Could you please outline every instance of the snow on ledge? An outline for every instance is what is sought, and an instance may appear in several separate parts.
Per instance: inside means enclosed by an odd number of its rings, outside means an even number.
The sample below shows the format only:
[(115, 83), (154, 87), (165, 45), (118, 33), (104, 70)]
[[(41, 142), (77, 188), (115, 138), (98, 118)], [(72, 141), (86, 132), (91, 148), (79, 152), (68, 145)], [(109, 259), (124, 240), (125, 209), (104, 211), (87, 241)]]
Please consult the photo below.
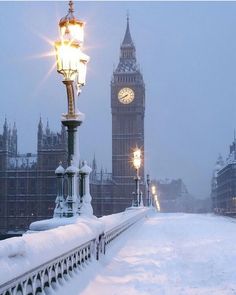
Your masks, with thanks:
[(136, 208), (119, 213), (99, 218), (94, 217), (90, 218), (86, 217), (56, 218), (35, 222), (31, 226), (29, 232), (20, 237), (15, 237), (0, 241), (0, 285), (23, 274), (24, 273), (77, 247), (82, 244), (87, 242), (97, 237), (104, 232), (105, 232), (134, 216), (149, 210), (144, 208)]
[(38, 232), (27, 233), (21, 237), (15, 237), (0, 241), (0, 285), (32, 269), (77, 247), (82, 244), (87, 242), (100, 235), (104, 230), (104, 226), (99, 219), (93, 218), (78, 218), (74, 224), (70, 224)]

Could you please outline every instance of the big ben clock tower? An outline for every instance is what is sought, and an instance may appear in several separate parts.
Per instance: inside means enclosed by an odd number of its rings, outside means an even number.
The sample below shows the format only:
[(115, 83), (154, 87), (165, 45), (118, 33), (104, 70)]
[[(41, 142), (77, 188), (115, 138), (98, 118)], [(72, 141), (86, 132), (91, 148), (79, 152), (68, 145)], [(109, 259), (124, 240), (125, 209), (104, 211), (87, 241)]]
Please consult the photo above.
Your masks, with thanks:
[[(127, 25), (125, 35), (122, 43), (120, 47), (120, 56), (119, 63), (113, 74), (111, 85), (111, 100), (112, 122), (112, 173), (114, 185), (113, 190), (113, 212), (119, 212), (130, 206), (134, 197), (135, 186), (134, 182), (135, 170), (132, 164), (132, 152), (137, 147), (142, 149), (142, 154), (144, 155), (144, 125), (145, 103), (145, 87), (142, 75), (136, 60), (136, 50), (130, 34), (129, 22), (129, 18), (127, 18)], [(144, 156), (142, 160), (142, 166), (140, 170), (141, 183), (144, 182)], [(141, 190), (144, 194), (144, 186), (141, 184)]]

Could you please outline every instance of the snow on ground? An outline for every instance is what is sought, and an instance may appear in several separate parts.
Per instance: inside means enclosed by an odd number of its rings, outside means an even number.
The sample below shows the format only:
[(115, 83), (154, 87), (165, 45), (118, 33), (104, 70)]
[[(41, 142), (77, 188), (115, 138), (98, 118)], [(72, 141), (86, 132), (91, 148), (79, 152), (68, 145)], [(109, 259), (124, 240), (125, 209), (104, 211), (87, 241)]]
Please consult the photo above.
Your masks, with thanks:
[(156, 214), (135, 225), (119, 237), (109, 248), (106, 256), (99, 261), (95, 261), (76, 274), (55, 291), (57, 295), (89, 295), (93, 294), (100, 295), (174, 295), (231, 295), (236, 293), (236, 220), (210, 215), (180, 214)]

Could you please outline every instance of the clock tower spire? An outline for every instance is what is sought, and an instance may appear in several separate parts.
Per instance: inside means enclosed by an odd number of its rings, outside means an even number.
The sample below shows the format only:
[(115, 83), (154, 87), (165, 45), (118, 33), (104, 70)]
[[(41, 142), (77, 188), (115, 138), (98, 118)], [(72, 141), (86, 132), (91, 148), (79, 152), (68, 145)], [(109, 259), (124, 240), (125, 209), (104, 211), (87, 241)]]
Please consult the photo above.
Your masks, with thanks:
[(125, 35), (121, 46), (131, 46), (135, 47), (134, 46), (130, 32), (129, 23), (129, 17), (127, 14), (127, 23)]
[[(144, 154), (144, 124), (145, 102), (145, 87), (142, 74), (141, 73), (136, 58), (136, 50), (130, 31), (130, 24), (129, 17), (127, 17), (126, 29), (123, 41), (120, 46), (120, 56), (118, 65), (113, 73), (111, 84), (111, 101), (112, 123), (112, 170), (113, 180), (115, 184), (113, 194), (113, 212), (118, 212), (123, 210), (131, 205), (135, 188), (134, 180), (135, 170), (131, 162), (133, 150), (137, 147), (142, 149), (142, 154)], [(144, 180), (144, 162), (140, 171), (141, 181)], [(141, 189), (144, 194), (144, 186), (141, 185)]]

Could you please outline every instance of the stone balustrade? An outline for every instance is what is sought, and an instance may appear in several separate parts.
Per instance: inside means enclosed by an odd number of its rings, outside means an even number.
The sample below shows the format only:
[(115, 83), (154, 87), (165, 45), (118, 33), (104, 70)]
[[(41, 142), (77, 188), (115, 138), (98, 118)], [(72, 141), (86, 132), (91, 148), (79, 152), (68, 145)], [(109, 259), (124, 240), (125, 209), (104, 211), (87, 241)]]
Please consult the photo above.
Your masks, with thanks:
[[(130, 210), (130, 212), (125, 211), (124, 215), (120, 214), (114, 224), (111, 223), (111, 219), (107, 218), (103, 218), (99, 219), (104, 225), (105, 230), (90, 240), (56, 257), (49, 261), (29, 270), (26, 272), (0, 285), (0, 295), (30, 295), (45, 294), (47, 293), (47, 289), (54, 288), (64, 280), (68, 281), (68, 277), (75, 271), (81, 271), (83, 267), (94, 259), (100, 259), (101, 255), (105, 255), (107, 246), (121, 234), (144, 217), (147, 214), (148, 210), (143, 208), (143, 209)], [(4, 270), (0, 266), (0, 273)], [(31, 235), (38, 235), (35, 233)], [(67, 226), (64, 227), (65, 231)]]

